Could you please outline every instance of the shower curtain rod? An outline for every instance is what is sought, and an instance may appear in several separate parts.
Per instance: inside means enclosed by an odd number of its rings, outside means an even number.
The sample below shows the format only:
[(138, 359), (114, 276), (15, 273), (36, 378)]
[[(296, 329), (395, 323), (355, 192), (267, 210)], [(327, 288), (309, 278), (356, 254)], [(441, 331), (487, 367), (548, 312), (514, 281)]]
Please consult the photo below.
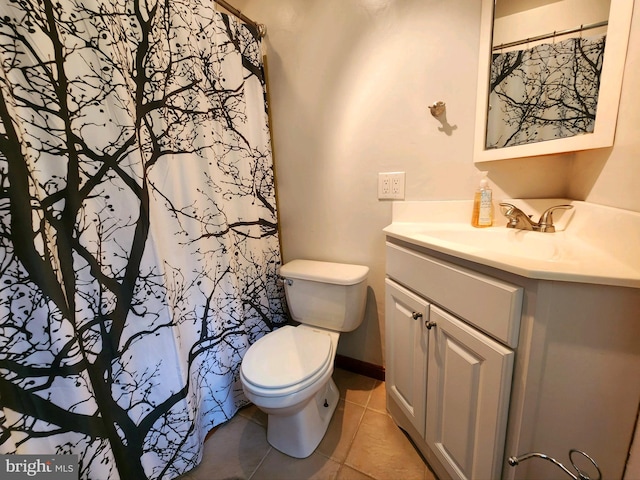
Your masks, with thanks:
[(608, 25), (608, 21), (602, 21), (595, 23), (586, 25), (582, 25), (578, 27), (560, 31), (555, 31), (551, 33), (541, 35), (507, 43), (496, 46), (494, 46), (492, 50), (494, 51), (519, 45), (525, 44), (530, 42), (542, 40), (572, 33), (580, 32), (586, 30), (602, 27)]
[(251, 19), (245, 15), (239, 10), (234, 7), (224, 0), (212, 0), (216, 3), (220, 5), (234, 15), (244, 22), (256, 28), (261, 39), (266, 35), (266, 27), (264, 24), (260, 24)]

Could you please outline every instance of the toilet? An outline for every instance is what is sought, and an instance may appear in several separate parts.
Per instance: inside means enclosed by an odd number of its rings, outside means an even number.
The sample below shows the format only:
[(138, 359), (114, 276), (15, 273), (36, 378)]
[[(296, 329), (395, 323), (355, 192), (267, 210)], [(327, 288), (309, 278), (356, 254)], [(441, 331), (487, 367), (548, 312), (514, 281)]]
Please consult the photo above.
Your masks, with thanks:
[(362, 323), (366, 304), (368, 267), (364, 266), (307, 260), (293, 260), (280, 267), (280, 275), (284, 281), (286, 298), (291, 316), (299, 325), (286, 325), (264, 336), (249, 347), (241, 363), (240, 376), (244, 393), (249, 400), (268, 415), (267, 440), (274, 448), (292, 457), (305, 459), (314, 451), (324, 436), (339, 399), (339, 393), (332, 376), (336, 350), (340, 333), (354, 330)]

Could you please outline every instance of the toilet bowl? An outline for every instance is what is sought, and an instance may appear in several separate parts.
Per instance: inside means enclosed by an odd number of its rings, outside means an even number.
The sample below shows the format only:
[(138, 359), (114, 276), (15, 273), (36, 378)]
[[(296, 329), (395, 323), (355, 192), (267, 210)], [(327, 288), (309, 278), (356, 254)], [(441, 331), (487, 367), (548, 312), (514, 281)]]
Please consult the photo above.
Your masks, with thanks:
[(339, 399), (339, 393), (332, 376), (334, 363), (340, 332), (353, 330), (362, 323), (366, 300), (366, 279), (369, 268), (361, 266), (304, 260), (294, 260), (281, 267), (280, 274), (284, 278), (287, 301), (293, 319), (301, 323), (297, 326), (286, 325), (257, 340), (246, 352), (240, 368), (240, 378), (246, 397), (268, 415), (267, 439), (274, 448), (294, 458), (304, 458), (312, 454), (324, 436)]
[[(301, 325), (297, 327), (285, 326), (261, 338), (247, 352), (243, 360), (240, 373), (245, 394), (252, 403), (269, 415), (267, 433), (268, 442), (277, 449), (293, 457), (304, 458), (310, 455), (321, 441), (339, 399), (339, 393), (331, 377), (338, 337), (337, 332), (323, 332), (317, 329)], [(305, 354), (302, 361), (297, 361), (300, 345), (310, 349)]]

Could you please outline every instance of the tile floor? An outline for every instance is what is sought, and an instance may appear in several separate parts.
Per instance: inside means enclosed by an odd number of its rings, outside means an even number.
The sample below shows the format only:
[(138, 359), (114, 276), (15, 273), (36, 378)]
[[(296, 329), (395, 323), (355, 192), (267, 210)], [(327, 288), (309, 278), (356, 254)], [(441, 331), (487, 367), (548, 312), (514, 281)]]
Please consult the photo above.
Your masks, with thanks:
[(266, 415), (253, 406), (242, 409), (233, 419), (217, 428), (205, 443), (204, 457), (200, 466), (180, 477), (180, 480), (335, 480), (436, 480), (435, 476), (403, 432), (395, 425), (386, 411), (385, 386), (383, 382), (336, 368), (334, 379), (340, 391), (340, 400), (325, 436), (316, 451), (307, 459), (294, 459), (283, 454), (271, 447), (266, 440)]

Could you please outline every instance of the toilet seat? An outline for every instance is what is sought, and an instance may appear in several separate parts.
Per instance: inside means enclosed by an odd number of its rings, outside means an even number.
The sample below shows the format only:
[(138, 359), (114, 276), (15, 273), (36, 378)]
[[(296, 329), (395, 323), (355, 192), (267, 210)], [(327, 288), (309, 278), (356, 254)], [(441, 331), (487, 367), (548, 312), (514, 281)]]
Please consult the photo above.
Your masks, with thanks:
[(246, 353), (241, 364), (241, 374), (246, 386), (255, 394), (268, 397), (288, 395), (301, 390), (311, 385), (331, 367), (333, 360), (333, 345), (329, 334), (320, 330), (302, 327), (285, 326), (266, 335), (253, 344)]

